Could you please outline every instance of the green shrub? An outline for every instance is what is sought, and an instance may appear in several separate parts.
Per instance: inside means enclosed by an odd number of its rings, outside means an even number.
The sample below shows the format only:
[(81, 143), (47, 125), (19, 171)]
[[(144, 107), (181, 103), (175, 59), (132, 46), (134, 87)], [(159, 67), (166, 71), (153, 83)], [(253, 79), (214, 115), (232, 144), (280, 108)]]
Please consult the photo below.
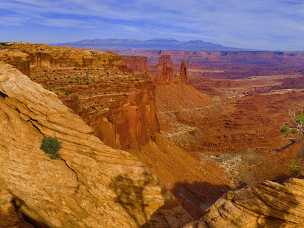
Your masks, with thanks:
[(296, 122), (296, 123), (304, 125), (304, 113), (299, 114), (297, 115), (295, 120)]
[(44, 137), (42, 141), (41, 146), (40, 148), (52, 159), (57, 159), (61, 156), (59, 156), (59, 151), (61, 147), (61, 143), (59, 142), (57, 138), (49, 137)]
[(289, 134), (291, 129), (290, 128), (287, 124), (284, 124), (280, 130), (281, 133), (285, 135), (288, 135)]
[(289, 165), (289, 170), (291, 174), (291, 175), (298, 176), (300, 175), (301, 171), (301, 165), (300, 161), (296, 160), (292, 160)]
[(280, 131), (283, 135), (288, 136), (290, 134), (296, 134), (298, 133), (298, 129), (297, 128), (293, 128), (289, 127), (289, 126), (288, 124), (284, 124), (280, 130)]

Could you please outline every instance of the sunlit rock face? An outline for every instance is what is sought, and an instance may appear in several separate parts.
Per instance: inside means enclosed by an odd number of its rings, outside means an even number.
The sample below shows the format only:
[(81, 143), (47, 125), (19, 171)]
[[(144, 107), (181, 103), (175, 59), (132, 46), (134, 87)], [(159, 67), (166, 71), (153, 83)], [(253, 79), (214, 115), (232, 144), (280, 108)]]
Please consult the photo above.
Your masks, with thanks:
[(159, 57), (159, 61), (157, 66), (158, 74), (155, 80), (157, 81), (155, 82), (168, 82), (174, 79), (174, 66), (171, 59), (170, 55), (163, 55)]
[[(50, 227), (136, 227), (149, 223), (152, 218), (160, 223), (167, 218), (175, 221), (176, 228), (189, 219), (186, 212), (177, 205), (173, 208), (185, 216), (179, 216), (162, 211), (158, 211), (160, 207), (164, 208), (169, 199), (167, 194), (159, 184), (158, 180), (133, 156), (127, 152), (110, 148), (93, 135), (94, 131), (83, 121), (60, 101), (54, 93), (46, 90), (40, 85), (33, 82), (26, 76), (11, 66), (0, 62), (0, 197), (1, 201), (0, 208), (0, 225), (23, 224), (23, 217), (29, 218), (33, 225), (40, 224)], [(58, 158), (54, 160), (41, 149), (41, 141), (46, 137), (54, 137), (59, 141), (61, 146)], [(181, 218), (187, 219), (182, 222)]]
[(147, 57), (139, 56), (131, 56), (123, 55), (122, 58), (124, 62), (126, 64), (127, 70), (128, 68), (131, 72), (144, 73), (148, 73), (149, 71), (148, 61)]
[(229, 192), (215, 203), (199, 221), (190, 224), (184, 227), (186, 228), (201, 227), (246, 227), (250, 228), (257, 227), (302, 227), (304, 220), (303, 212), (304, 206), (303, 196), (304, 188), (304, 180), (293, 178), (282, 184), (268, 181), (258, 185), (233, 192)]
[(19, 44), (13, 44), (1, 49), (0, 50), (0, 59), (15, 66), (24, 73), (30, 76), (31, 79), (41, 84), (46, 88), (56, 93), (63, 102), (78, 114), (95, 130), (95, 134), (107, 144), (117, 148), (136, 148), (147, 143), (153, 134), (159, 130), (155, 109), (154, 87), (147, 74), (147, 63), (145, 58), (139, 57), (122, 57), (109, 52), (102, 52), (61, 47), (53, 47), (45, 45)]

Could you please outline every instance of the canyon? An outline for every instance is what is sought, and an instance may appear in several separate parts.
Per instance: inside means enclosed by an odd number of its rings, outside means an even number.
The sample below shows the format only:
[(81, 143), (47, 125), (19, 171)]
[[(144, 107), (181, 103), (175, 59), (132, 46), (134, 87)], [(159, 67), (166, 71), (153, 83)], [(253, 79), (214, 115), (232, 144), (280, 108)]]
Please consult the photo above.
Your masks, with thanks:
[(168, 50), (151, 50), (129, 49), (127, 50), (118, 50), (117, 52), (125, 55), (138, 56), (144, 56), (148, 58), (148, 62), (152, 65), (156, 64), (160, 56), (165, 55), (170, 55), (173, 63), (179, 65), (184, 59), (188, 64), (192, 76), (203, 76), (215, 78), (223, 78), (238, 79), (253, 76), (261, 76), (278, 74), (282, 73), (287, 74), (300, 72), (304, 71), (302, 63), (304, 59), (304, 52), (290, 52), (268, 51), (210, 51), (200, 50), (196, 51)]
[[(0, 110), (1, 125), (0, 156), (1, 172), (0, 179), (1, 183), (0, 226), (5, 227), (123, 227), (137, 227), (148, 223), (151, 218), (162, 227), (168, 224), (172, 227), (177, 227), (181, 222), (189, 221), (189, 215), (178, 204), (174, 198), (163, 188), (159, 182), (137, 158), (126, 152), (108, 147), (95, 136), (93, 130), (82, 120), (62, 103), (54, 93), (46, 90), (40, 85), (33, 82), (26, 76), (11, 66), (0, 63)], [(59, 159), (51, 159), (40, 149), (41, 139), (46, 136), (56, 137), (61, 143), (60, 155)], [(170, 213), (166, 213), (166, 207), (170, 209)]]
[[(23, 43), (10, 43), (0, 45), (1, 70), (0, 79), (1, 128), (6, 129), (0, 142), (2, 151), (1, 162), (3, 168), (0, 181), (4, 183), (0, 195), (7, 204), (0, 209), (9, 213), (11, 224), (24, 222), (20, 216), (51, 227), (93, 227), (102, 224), (107, 227), (179, 227), (188, 223), (187, 227), (239, 227), (266, 224), (274, 228), (280, 221), (286, 225), (301, 224), (303, 218), (296, 213), (302, 209), (302, 179), (286, 179), (292, 175), (290, 165), (293, 160), (300, 158), (302, 145), (281, 134), (280, 127), (289, 120), (289, 111), (303, 111), (304, 99), (302, 65), (303, 53), (229, 52), (143, 51), (121, 51), (117, 53), (106, 51)], [(52, 161), (41, 154), (39, 144), (43, 136), (54, 136), (63, 142), (60, 160)], [(281, 202), (288, 204), (280, 213), (270, 210)], [(45, 167), (52, 169), (59, 179), (52, 177), (50, 173), (42, 173)], [(269, 199), (273, 204), (257, 201), (262, 198)], [(237, 219), (250, 215), (250, 220)], [(255, 209), (254, 204), (261, 205), (261, 210)], [(288, 218), (289, 207), (294, 208)], [(279, 184), (264, 180), (281, 181)], [(111, 223), (114, 217), (117, 223)], [(51, 185), (57, 186), (53, 191)]]
[[(130, 57), (128, 60), (112, 53), (107, 52), (79, 51), (74, 49), (50, 47), (46, 45), (15, 45), (9, 46), (9, 50), (2, 50), (0, 58), (14, 65), (24, 73), (29, 75), (31, 79), (41, 84), (47, 89), (56, 93), (64, 103), (78, 114), (90, 125), (95, 125), (95, 133), (99, 137), (107, 144), (117, 148), (123, 148), (136, 147), (146, 143), (151, 135), (158, 130), (158, 125), (156, 120), (153, 89), (153, 84), (146, 79), (147, 77), (142, 70), (146, 67), (139, 62), (139, 73), (131, 74), (128, 66), (140, 60)], [(17, 52), (15, 56), (10, 55), (10, 52)], [(22, 55), (22, 57), (18, 56), (18, 53)]]

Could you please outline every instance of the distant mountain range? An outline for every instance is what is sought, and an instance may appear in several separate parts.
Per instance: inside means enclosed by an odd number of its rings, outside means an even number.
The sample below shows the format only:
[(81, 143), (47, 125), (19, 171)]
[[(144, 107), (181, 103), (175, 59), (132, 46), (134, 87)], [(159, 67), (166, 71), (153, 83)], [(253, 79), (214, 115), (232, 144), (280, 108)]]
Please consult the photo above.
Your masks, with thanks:
[(239, 48), (228, 47), (208, 42), (205, 42), (201, 40), (180, 41), (173, 39), (155, 39), (147, 40), (141, 41), (143, 40), (123, 39), (90, 39), (73, 42), (55, 44), (62, 46), (69, 46), (83, 48), (90, 48), (108, 50), (122, 50), (131, 49), (154, 50), (175, 50), (198, 51), (205, 50), (208, 51), (239, 51), (244, 49), (237, 49)]

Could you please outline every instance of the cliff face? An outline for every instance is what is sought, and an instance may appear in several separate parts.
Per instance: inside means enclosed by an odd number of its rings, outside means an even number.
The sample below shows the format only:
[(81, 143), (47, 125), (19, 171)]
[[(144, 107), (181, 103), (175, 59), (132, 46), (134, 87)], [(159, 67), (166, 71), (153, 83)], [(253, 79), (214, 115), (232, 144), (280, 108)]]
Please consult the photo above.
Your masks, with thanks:
[(25, 74), (28, 75), (30, 74), (30, 60), (29, 55), (21, 51), (15, 50), (4, 49), (0, 49), (0, 61), (6, 62), (6, 63), (14, 65), (15, 67)]
[(185, 63), (184, 59), (181, 63), (180, 68), (180, 72), (179, 76), (181, 81), (185, 83), (187, 83), (189, 79), (188, 74), (186, 61)]
[(228, 192), (227, 195), (220, 199), (208, 210), (206, 214), (201, 220), (185, 226), (185, 228), (198, 227), (246, 227), (250, 228), (259, 227), (302, 227), (304, 220), (303, 212), (304, 208), (303, 194), (304, 188), (304, 179), (291, 179), (283, 184), (267, 181), (259, 185), (234, 192)]
[[(61, 103), (55, 94), (46, 90), (12, 67), (0, 62), (0, 187), (0, 197), (1, 201), (0, 210), (0, 225), (8, 225), (22, 223), (20, 216), (50, 227), (135, 227), (147, 223), (157, 209), (164, 205), (166, 200), (156, 178), (151, 175), (136, 158), (126, 152), (112, 149), (104, 144), (93, 135), (93, 130)], [(59, 159), (51, 159), (45, 152), (40, 149), (42, 140), (45, 136), (57, 138), (61, 144), (59, 152)], [(178, 221), (182, 216), (178, 218), (170, 215), (171, 220)]]
[(183, 59), (181, 62), (178, 70), (177, 71), (177, 67), (173, 62), (170, 55), (162, 55), (158, 57), (158, 62), (156, 65), (152, 66), (150, 70), (152, 79), (158, 84), (161, 84), (173, 82), (178, 82), (187, 83), (188, 81), (188, 71), (186, 62)]
[[(107, 144), (117, 148), (135, 148), (148, 142), (151, 136), (159, 130), (155, 109), (154, 98), (154, 86), (143, 71), (146, 69), (145, 60), (140, 58), (140, 62), (137, 63), (138, 58), (134, 58), (126, 59), (112, 53), (99, 52), (59, 47), (51, 47), (46, 45), (14, 44), (0, 50), (0, 59), (12, 64), (25, 73), (28, 73), (31, 79), (41, 84), (46, 88), (56, 93), (63, 102), (78, 114), (91, 126), (95, 129), (95, 134), (99, 137)], [(9, 58), (5, 58), (7, 52), (14, 53), (18, 53), (23, 55), (22, 61), (13, 55)], [(23, 65), (25, 61), (27, 64), (26, 70), (23, 70)]]
[(127, 56), (123, 55), (122, 58), (128, 69), (132, 71), (132, 72), (147, 73), (148, 73), (149, 70), (148, 65), (148, 59), (146, 57), (140, 56)]
[(174, 66), (169, 55), (164, 55), (160, 56), (158, 65), (157, 66), (157, 67), (159, 74), (157, 81), (163, 82), (167, 82), (171, 80), (173, 80), (174, 76)]

